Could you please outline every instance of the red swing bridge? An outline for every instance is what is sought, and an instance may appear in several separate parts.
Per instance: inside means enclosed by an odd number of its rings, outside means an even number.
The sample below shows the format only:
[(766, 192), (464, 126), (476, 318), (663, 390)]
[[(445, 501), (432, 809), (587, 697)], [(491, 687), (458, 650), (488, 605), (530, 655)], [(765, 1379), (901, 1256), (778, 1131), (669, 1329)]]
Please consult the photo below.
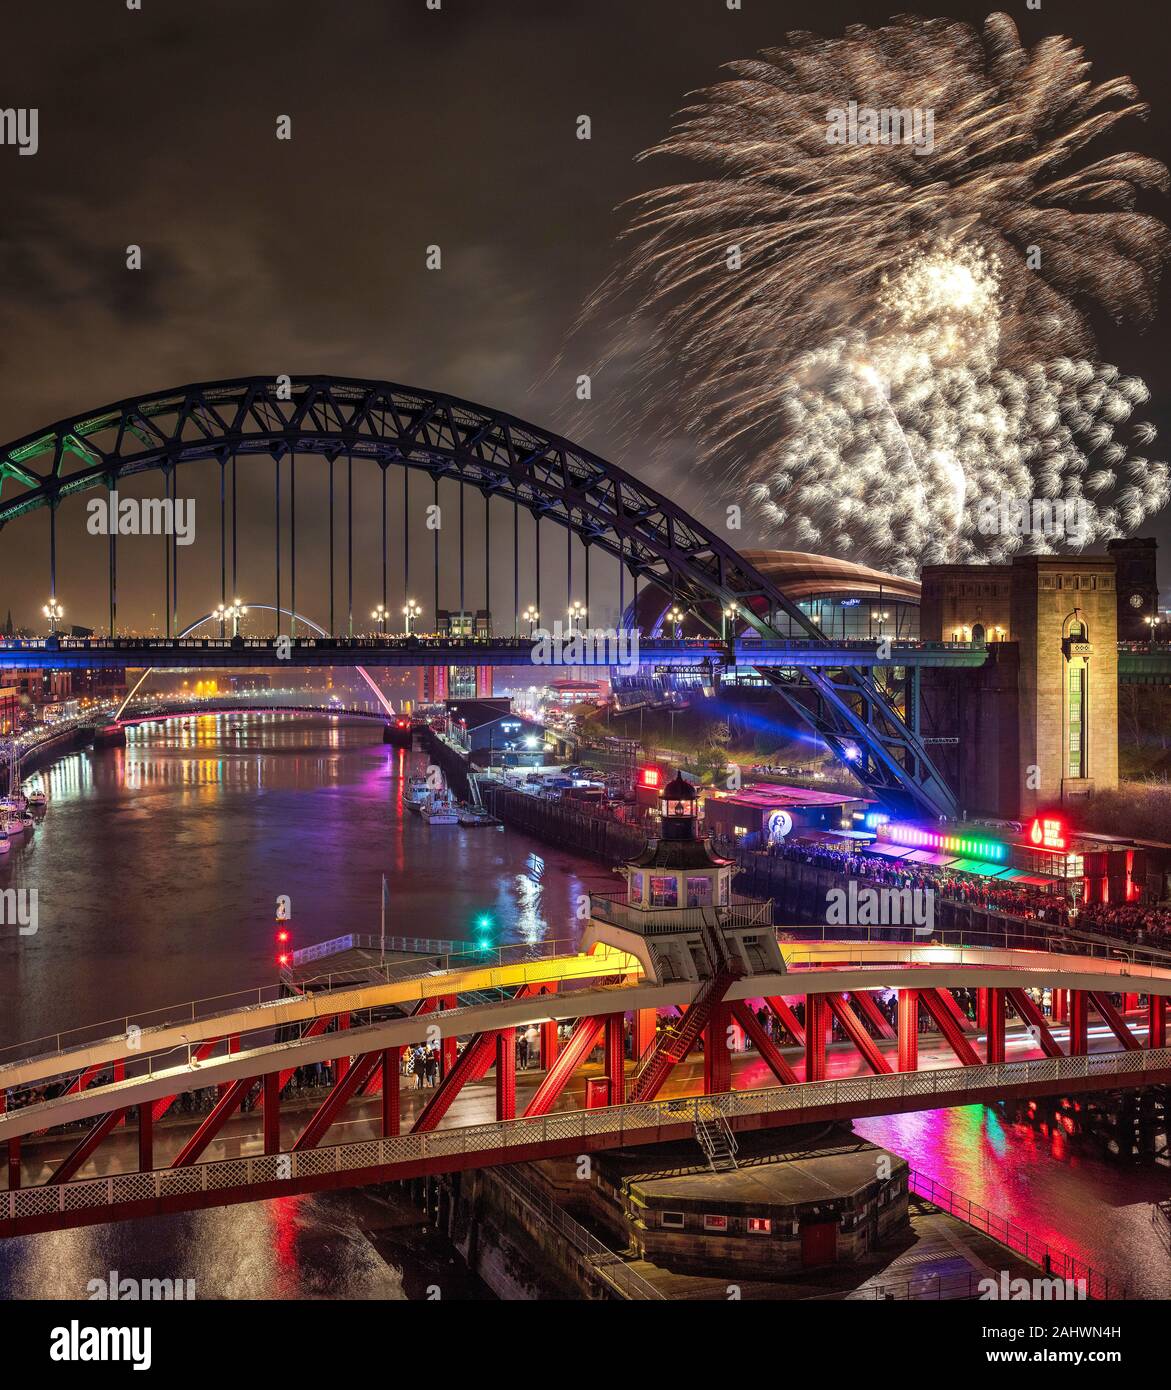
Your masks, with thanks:
[[(450, 952), (442, 942), (340, 975), (299, 969), (292, 982), (41, 1039), (0, 1053), (0, 1154), (6, 1157), (7, 1184), (0, 1192), (0, 1235), (12, 1235), (698, 1136), (715, 1121), (735, 1131), (996, 1101), (1171, 1083), (1166, 1027), (1171, 968), (1116, 951), (1111, 958), (1070, 953), (1069, 943), (1040, 939), (1029, 949), (897, 941), (792, 941), (779, 938), (767, 902), (655, 912), (653, 932), (627, 904), (595, 896), (581, 941)], [(437, 1046), (443, 1063), (434, 1088), (402, 1074), (403, 1051), (422, 1041)], [(517, 1030), (539, 1033), (530, 1068), (517, 1067)], [(299, 1079), (324, 1062), (330, 1083), (305, 1091)], [(978, 1017), (971, 1021), (954, 991), (977, 990)], [(895, 1022), (878, 1005), (896, 991)], [(1048, 1014), (1034, 1002), (1038, 991), (1052, 992)], [(183, 1102), (198, 1093), (206, 1109)]]

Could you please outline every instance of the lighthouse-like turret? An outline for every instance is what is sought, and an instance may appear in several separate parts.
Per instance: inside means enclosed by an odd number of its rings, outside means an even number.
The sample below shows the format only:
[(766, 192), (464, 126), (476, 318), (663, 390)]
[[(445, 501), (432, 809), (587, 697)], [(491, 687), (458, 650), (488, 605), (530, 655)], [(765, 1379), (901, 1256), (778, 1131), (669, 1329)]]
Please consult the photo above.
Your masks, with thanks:
[(727, 905), (730, 901), (731, 879), (735, 867), (732, 861), (720, 857), (713, 852), (710, 840), (700, 836), (698, 797), (695, 787), (678, 773), (660, 792), (661, 836), (638, 859), (628, 862), (622, 870), (627, 882), (627, 905), (649, 911), (677, 908), (696, 908)]

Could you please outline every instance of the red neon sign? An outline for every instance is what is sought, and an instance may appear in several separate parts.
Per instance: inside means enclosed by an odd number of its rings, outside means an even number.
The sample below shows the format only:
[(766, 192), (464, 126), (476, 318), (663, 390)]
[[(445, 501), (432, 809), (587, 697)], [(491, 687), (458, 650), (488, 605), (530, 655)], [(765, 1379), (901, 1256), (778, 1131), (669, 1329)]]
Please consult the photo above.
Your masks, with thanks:
[(662, 773), (658, 767), (644, 767), (641, 771), (640, 775), (641, 785), (648, 788), (656, 788), (660, 786)]
[(1033, 845), (1047, 849), (1058, 850), (1066, 850), (1067, 844), (1064, 822), (1057, 818), (1036, 817), (1031, 825), (1029, 837)]

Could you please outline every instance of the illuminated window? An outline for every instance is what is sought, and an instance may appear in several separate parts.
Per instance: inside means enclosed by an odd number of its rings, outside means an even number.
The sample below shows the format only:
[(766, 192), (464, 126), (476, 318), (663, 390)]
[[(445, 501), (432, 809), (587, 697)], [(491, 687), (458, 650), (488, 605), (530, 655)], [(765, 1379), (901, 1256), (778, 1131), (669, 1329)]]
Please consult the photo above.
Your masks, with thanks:
[(759, 1217), (749, 1217), (747, 1220), (747, 1230), (749, 1234), (770, 1234), (772, 1227), (771, 1219)]
[(703, 1219), (704, 1229), (712, 1231), (726, 1231), (728, 1228), (728, 1217), (721, 1215), (705, 1215)]
[(650, 906), (655, 907), (678, 907), (678, 886), (676, 877), (672, 875), (668, 876), (650, 875)]
[(687, 907), (692, 908), (709, 906), (712, 901), (712, 882), (710, 876), (691, 876), (686, 879)]
[(628, 900), (632, 903), (641, 903), (643, 897), (644, 885), (644, 875), (640, 872), (634, 872), (630, 874)]
[(677, 1229), (682, 1229), (685, 1224), (685, 1218), (683, 1212), (671, 1212), (665, 1211), (661, 1213), (660, 1219), (662, 1227)]
[(1086, 709), (1086, 669), (1084, 664), (1078, 663), (1070, 666), (1068, 674), (1068, 752), (1067, 775), (1072, 778), (1086, 777), (1086, 731), (1085, 727)]

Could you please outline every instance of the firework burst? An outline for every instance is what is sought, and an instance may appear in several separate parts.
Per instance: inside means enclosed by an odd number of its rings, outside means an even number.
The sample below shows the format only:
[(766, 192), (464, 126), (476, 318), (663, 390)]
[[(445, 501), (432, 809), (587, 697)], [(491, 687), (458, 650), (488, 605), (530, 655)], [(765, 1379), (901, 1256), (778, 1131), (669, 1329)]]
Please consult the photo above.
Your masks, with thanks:
[[(901, 17), (882, 29), (851, 25), (839, 40), (798, 33), (757, 59), (729, 64), (730, 78), (698, 93), (667, 138), (642, 156), (679, 156), (702, 166), (708, 177), (656, 190), (635, 201), (621, 265), (587, 307), (587, 318), (617, 311), (613, 353), (635, 368), (646, 402), (669, 380), (677, 419), (700, 443), (703, 463), (743, 470), (753, 482), (765, 516), (790, 539), (910, 570), (929, 558), (999, 558), (973, 540), (968, 503), (991, 487), (1043, 498), (1067, 493), (1095, 499), (1094, 539), (1122, 533), (1167, 500), (1166, 468), (1131, 456), (1119, 433), (1146, 389), (1091, 361), (1095, 353), (1087, 309), (1148, 322), (1170, 238), (1162, 222), (1135, 209), (1141, 190), (1168, 190), (1165, 166), (1134, 152), (1088, 158), (1089, 143), (1146, 110), (1128, 78), (1093, 84), (1082, 51), (1060, 36), (1023, 48), (1012, 20), (998, 13), (980, 31), (953, 21)], [(931, 113), (930, 142), (832, 143), (828, 122), (850, 101), (867, 110)], [(924, 521), (898, 534), (908, 498), (922, 499)], [(1131, 442), (1150, 443), (1150, 427), (1139, 425)]]

